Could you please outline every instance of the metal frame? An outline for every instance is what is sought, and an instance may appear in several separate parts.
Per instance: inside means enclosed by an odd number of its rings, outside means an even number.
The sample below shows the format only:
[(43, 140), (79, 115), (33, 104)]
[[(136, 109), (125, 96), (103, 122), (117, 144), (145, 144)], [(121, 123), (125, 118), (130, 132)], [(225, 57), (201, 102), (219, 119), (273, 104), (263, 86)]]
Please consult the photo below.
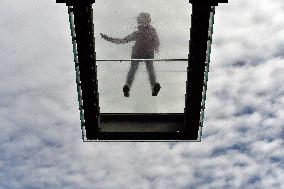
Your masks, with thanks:
[[(190, 40), (189, 48), (190, 52), (187, 59), (175, 59), (175, 61), (181, 61), (188, 60), (187, 76), (184, 113), (176, 113), (162, 114), (158, 113), (150, 114), (126, 114), (118, 113), (114, 114), (106, 113), (100, 113), (96, 61), (113, 61), (115, 60), (96, 60), (96, 55), (94, 45), (93, 11), (92, 5), (96, 0), (57, 0), (56, 3), (65, 3), (68, 7), (70, 26), (72, 38), (76, 77), (79, 106), (82, 131), (82, 137), (84, 141), (201, 141), (201, 130), (203, 122), (206, 94), (210, 57), (215, 8), (219, 3), (228, 3), (228, 0), (189, 0), (192, 5)], [(131, 123), (138, 123), (150, 121), (151, 123), (170, 122), (180, 123), (180, 128), (173, 132), (102, 132), (100, 123), (113, 121), (118, 124)], [(116, 59), (115, 61), (130, 61), (131, 59), (122, 60)], [(171, 59), (160, 59), (166, 61)], [(159, 61), (159, 59), (154, 59), (154, 61)]]

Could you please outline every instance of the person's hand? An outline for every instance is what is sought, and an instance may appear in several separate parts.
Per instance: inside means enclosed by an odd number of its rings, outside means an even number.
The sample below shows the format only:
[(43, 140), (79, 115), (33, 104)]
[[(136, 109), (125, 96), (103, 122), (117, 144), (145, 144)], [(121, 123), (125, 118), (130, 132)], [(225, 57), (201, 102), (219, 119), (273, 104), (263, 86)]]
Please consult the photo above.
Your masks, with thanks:
[(105, 39), (106, 40), (110, 39), (109, 38), (107, 35), (100, 33), (101, 37)]

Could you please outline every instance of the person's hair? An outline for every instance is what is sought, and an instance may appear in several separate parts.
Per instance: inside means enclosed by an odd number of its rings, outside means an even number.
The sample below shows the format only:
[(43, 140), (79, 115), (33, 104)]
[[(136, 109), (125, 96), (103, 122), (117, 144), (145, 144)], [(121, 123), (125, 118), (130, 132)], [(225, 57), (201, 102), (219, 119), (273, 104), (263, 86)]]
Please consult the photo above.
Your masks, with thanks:
[(150, 24), (151, 20), (150, 15), (151, 14), (143, 12), (139, 14), (136, 18), (137, 22), (141, 24)]

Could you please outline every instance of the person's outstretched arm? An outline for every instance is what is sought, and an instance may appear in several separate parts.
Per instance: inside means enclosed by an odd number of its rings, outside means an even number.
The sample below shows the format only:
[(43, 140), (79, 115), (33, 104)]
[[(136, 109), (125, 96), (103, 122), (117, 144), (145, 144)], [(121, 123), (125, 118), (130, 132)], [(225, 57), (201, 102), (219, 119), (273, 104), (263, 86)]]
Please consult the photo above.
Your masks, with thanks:
[(113, 42), (111, 43), (123, 44), (136, 40), (137, 33), (135, 32), (133, 32), (133, 33), (127, 36), (122, 39), (117, 38), (113, 38), (101, 33), (100, 32), (101, 37), (108, 41)]

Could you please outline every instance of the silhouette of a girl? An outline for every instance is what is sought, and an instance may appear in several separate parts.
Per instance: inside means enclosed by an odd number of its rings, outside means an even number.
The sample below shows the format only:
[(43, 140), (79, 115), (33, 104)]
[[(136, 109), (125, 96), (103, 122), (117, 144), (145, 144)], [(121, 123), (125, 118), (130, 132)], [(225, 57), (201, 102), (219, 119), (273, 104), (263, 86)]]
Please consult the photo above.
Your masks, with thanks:
[[(132, 52), (131, 59), (154, 59), (154, 52), (159, 52), (159, 45), (160, 45), (158, 36), (155, 28), (150, 25), (151, 21), (150, 14), (148, 13), (140, 13), (137, 18), (138, 27), (138, 31), (135, 31), (131, 34), (123, 38), (124, 39), (113, 38), (101, 33), (101, 37), (110, 42), (119, 44), (123, 44), (128, 43), (135, 40), (135, 44), (132, 48)], [(159, 83), (156, 81), (156, 77), (152, 60), (145, 60), (146, 66), (149, 76), (150, 83), (152, 88), (152, 96), (157, 96), (158, 93), (161, 87)], [(123, 88), (124, 96), (129, 98), (129, 92), (134, 79), (134, 77), (139, 65), (139, 61), (131, 61), (131, 66), (127, 76), (126, 83)]]

